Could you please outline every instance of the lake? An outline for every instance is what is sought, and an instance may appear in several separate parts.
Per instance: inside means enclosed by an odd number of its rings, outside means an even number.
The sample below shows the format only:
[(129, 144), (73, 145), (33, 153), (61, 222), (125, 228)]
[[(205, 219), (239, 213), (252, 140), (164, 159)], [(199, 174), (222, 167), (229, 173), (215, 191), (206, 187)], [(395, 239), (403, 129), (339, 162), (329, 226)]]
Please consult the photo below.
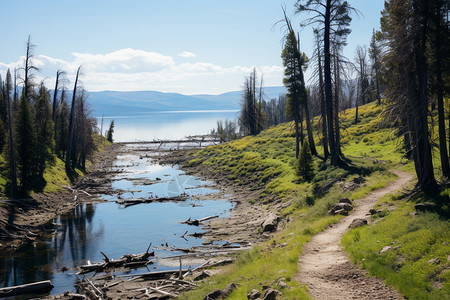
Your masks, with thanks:
[[(57, 232), (45, 236), (43, 240), (32, 243), (16, 252), (10, 253), (0, 253), (0, 287), (16, 285), (50, 279), (55, 286), (51, 294), (62, 293), (67, 290), (74, 291), (76, 267), (89, 261), (98, 262), (102, 261), (101, 250), (114, 260), (127, 253), (143, 253), (151, 241), (156, 255), (155, 263), (142, 269), (128, 270), (129, 274), (174, 268), (160, 259), (183, 253), (172, 249), (186, 248), (202, 246), (205, 240), (195, 237), (180, 237), (185, 233), (202, 232), (201, 228), (197, 228), (181, 223), (189, 218), (195, 219), (215, 215), (226, 218), (234, 205), (228, 198), (209, 200), (208, 196), (216, 193), (214, 184), (185, 174), (178, 166), (161, 165), (152, 159), (143, 156), (153, 145), (132, 144), (126, 146), (130, 151), (118, 156), (112, 171), (117, 173), (112, 179), (111, 188), (114, 193), (100, 196), (108, 202), (95, 204), (81, 204), (68, 214), (60, 215), (54, 222), (61, 224)], [(172, 112), (157, 112), (137, 114), (133, 116), (113, 116), (104, 118), (104, 131), (108, 128), (110, 120), (115, 120), (114, 140), (118, 142), (149, 141), (156, 139), (179, 139), (191, 135), (207, 134), (216, 126), (217, 120), (234, 120), (239, 115), (237, 111), (176, 111)], [(125, 208), (113, 201), (130, 198), (173, 197), (181, 194), (186, 195), (186, 201), (141, 204)], [(196, 200), (195, 195), (204, 195), (201, 200)], [(149, 150), (149, 155), (157, 155), (154, 150)], [(16, 299), (27, 299), (29, 295)], [(216, 241), (221, 244), (226, 241)], [(69, 269), (64, 272), (63, 267)]]
[[(181, 139), (187, 136), (208, 134), (213, 129), (217, 127), (217, 120), (236, 120), (239, 114), (238, 110), (202, 110), (198, 111), (162, 111), (137, 113), (133, 115), (126, 115), (104, 116), (103, 125), (103, 133), (107, 130), (111, 121), (114, 120), (115, 124), (113, 138), (115, 142), (151, 141), (157, 139), (174, 140)], [(96, 116), (98, 121), (98, 126), (101, 127), (101, 116)]]

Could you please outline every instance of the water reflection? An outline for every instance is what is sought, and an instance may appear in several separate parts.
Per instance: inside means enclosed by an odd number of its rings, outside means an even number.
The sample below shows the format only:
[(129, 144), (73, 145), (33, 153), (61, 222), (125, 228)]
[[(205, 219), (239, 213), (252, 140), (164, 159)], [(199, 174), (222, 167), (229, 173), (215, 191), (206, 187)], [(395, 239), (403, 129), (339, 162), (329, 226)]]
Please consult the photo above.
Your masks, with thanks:
[[(88, 244), (91, 237), (100, 235), (103, 231), (100, 229), (93, 230), (92, 222), (95, 212), (95, 205), (89, 204), (77, 206), (71, 213), (59, 217), (55, 220), (58, 224), (58, 230), (45, 236), (45, 241), (37, 241), (25, 246), (18, 251), (13, 253), (2, 253), (0, 256), (2, 268), (0, 270), (0, 286), (4, 287), (45, 280), (51, 280), (55, 286), (61, 283), (61, 277), (68, 277), (70, 282), (65, 281), (65, 287), (69, 284), (73, 284), (75, 278), (68, 275), (64, 275), (61, 270), (63, 266), (68, 267), (74, 267), (81, 261), (91, 254), (89, 250)], [(54, 276), (59, 273), (60, 275)]]

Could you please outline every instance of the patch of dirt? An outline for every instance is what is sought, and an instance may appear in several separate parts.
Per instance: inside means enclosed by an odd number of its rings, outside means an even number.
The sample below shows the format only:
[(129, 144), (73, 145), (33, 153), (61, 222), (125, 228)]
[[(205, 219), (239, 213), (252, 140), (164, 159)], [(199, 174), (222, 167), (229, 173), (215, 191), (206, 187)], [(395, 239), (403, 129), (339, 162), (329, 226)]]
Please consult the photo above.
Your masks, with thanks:
[(350, 262), (340, 243), (341, 239), (346, 232), (353, 219), (358, 218), (364, 218), (368, 220), (369, 211), (382, 196), (403, 188), (413, 177), (410, 173), (398, 171), (393, 171), (398, 177), (398, 179), (385, 187), (372, 192), (362, 199), (354, 201), (357, 205), (352, 213), (327, 229), (312, 237), (311, 241), (304, 245), (302, 254), (299, 259), (298, 264), (299, 271), (295, 278), (297, 282), (306, 285), (309, 291), (310, 296), (317, 299), (404, 299), (399, 293), (392, 288), (386, 286), (382, 280), (376, 277), (368, 276), (366, 272)]

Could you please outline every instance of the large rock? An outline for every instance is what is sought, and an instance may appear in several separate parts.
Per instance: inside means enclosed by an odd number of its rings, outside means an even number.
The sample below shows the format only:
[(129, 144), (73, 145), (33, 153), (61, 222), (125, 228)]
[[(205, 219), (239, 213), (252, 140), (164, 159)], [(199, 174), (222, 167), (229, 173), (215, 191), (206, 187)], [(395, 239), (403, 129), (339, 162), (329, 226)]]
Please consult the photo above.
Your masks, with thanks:
[(275, 300), (281, 296), (281, 292), (278, 291), (270, 288), (265, 292), (263, 299), (264, 300)]
[(222, 296), (222, 290), (216, 289), (205, 296), (204, 300), (213, 300), (220, 299)]
[(347, 198), (342, 198), (344, 199), (340, 199), (339, 202), (340, 203), (346, 203), (352, 205), (352, 201), (351, 200)]
[(234, 282), (230, 284), (225, 287), (222, 291), (222, 297), (225, 298), (229, 296), (227, 295), (230, 295), (237, 287), (235, 283)]
[(355, 228), (360, 227), (368, 224), (367, 220), (359, 218), (357, 218), (352, 221), (352, 222), (349, 226), (349, 228)]
[(274, 213), (270, 213), (266, 219), (264, 221), (261, 226), (263, 232), (268, 232), (275, 231), (277, 227), (279, 221), (279, 217), (275, 214)]
[(255, 289), (254, 289), (249, 293), (247, 295), (247, 299), (250, 300), (254, 300), (258, 298), (258, 297), (262, 295), (261, 294), (259, 290)]
[[(335, 203), (328, 212), (328, 215), (339, 215), (337, 214), (345, 215), (347, 216), (349, 211), (353, 210), (353, 206), (350, 204), (346, 202), (342, 202), (344, 203)], [(340, 201), (345, 201), (345, 199), (341, 199)]]

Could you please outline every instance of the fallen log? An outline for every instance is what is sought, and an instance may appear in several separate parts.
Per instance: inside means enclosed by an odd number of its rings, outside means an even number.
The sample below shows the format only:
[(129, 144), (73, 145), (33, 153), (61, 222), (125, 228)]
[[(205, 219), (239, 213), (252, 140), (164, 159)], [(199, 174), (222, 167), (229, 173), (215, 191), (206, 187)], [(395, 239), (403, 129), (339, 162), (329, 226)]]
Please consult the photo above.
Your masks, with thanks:
[[(179, 269), (177, 270), (159, 271), (146, 273), (138, 274), (129, 274), (118, 276), (116, 277), (133, 277), (150, 279), (155, 280), (160, 279), (164, 279), (167, 277), (165, 276), (174, 275), (178, 275), (180, 270)], [(184, 273), (188, 272), (188, 269), (183, 269), (182, 272)]]
[(82, 274), (94, 271), (99, 272), (97, 271), (102, 271), (106, 269), (122, 267), (134, 268), (141, 266), (147, 265), (154, 262), (149, 261), (149, 257), (154, 256), (154, 251), (151, 252), (149, 251), (152, 244), (150, 243), (145, 253), (137, 254), (126, 254), (117, 260), (111, 259), (102, 251), (99, 252), (104, 256), (104, 263), (99, 263), (91, 264), (90, 262), (86, 265), (78, 266), (82, 271), (77, 274)]
[(192, 219), (190, 218), (184, 222), (180, 222), (184, 224), (197, 226), (200, 225), (201, 222), (212, 219), (220, 217), (217, 215), (214, 216), (211, 216), (199, 219), (190, 220)]
[(18, 295), (30, 293), (44, 293), (50, 291), (54, 287), (49, 279), (48, 281), (43, 281), (32, 283), (15, 286), (9, 287), (0, 288), (0, 298), (3, 297), (15, 296)]
[(178, 196), (174, 197), (166, 197), (146, 198), (141, 198), (121, 199), (116, 201), (117, 204), (125, 206), (124, 207), (124, 208), (143, 203), (159, 202), (172, 201), (185, 201), (187, 198), (184, 196)]

